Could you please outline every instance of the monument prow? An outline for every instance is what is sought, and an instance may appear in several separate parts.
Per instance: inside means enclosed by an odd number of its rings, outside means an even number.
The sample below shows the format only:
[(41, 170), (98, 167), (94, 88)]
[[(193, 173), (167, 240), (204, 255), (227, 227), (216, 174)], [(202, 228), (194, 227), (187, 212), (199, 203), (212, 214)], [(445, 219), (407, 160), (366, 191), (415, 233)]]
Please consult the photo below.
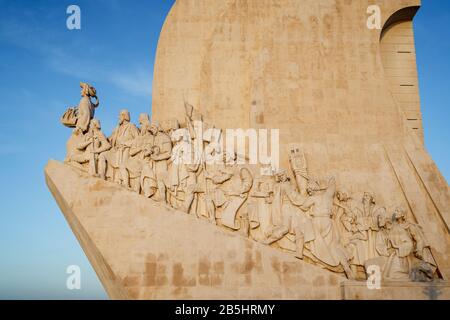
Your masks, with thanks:
[(47, 184), (108, 294), (113, 299), (340, 299), (340, 284), (345, 278), (304, 262), (271, 248), (217, 227), (212, 226), (207, 222), (131, 192), (113, 183), (89, 177), (86, 173), (51, 159), (44, 170)]

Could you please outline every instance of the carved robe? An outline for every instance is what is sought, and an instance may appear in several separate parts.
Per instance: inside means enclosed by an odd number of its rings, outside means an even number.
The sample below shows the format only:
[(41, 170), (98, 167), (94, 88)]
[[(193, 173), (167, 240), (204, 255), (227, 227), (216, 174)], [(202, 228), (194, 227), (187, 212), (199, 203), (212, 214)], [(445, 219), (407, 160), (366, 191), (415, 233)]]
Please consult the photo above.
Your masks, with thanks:
[(260, 238), (263, 239), (267, 238), (272, 232), (273, 230), (272, 213), (272, 209), (274, 181), (271, 177), (260, 178), (256, 183), (255, 190), (250, 194), (256, 200), (250, 215), (249, 217), (250, 221), (251, 228), (255, 229), (259, 227), (261, 232)]
[(187, 186), (181, 184), (189, 177), (189, 173), (186, 166), (187, 165), (189, 152), (191, 147), (189, 143), (184, 141), (180, 141), (172, 149), (170, 160), (170, 166), (168, 170), (168, 187), (173, 191), (181, 187), (185, 188)]
[(128, 166), (130, 170), (140, 172), (144, 163), (149, 162), (148, 156), (145, 156), (145, 152), (151, 150), (154, 144), (154, 137), (151, 133), (147, 133), (141, 132), (135, 139), (132, 143), (130, 149), (130, 154), (131, 158)]
[(154, 142), (155, 150), (157, 150), (155, 154), (152, 155), (152, 159), (154, 160), (154, 166), (155, 172), (157, 179), (160, 183), (165, 183), (168, 175), (168, 159), (170, 159), (172, 151), (172, 143), (170, 137), (165, 133), (161, 131), (155, 134)]
[(336, 188), (334, 183), (323, 192), (312, 196), (304, 203), (303, 207), (309, 209), (312, 217), (312, 221), (314, 232), (314, 239), (309, 244), (309, 249), (314, 256), (322, 262), (332, 267), (338, 267), (344, 260), (348, 260), (348, 254), (340, 243), (340, 239), (331, 217), (332, 213), (332, 206)]
[(141, 128), (141, 131), (139, 135), (133, 142), (130, 149), (130, 157), (127, 162), (126, 166), (130, 174), (130, 178), (139, 178), (139, 185), (145, 196), (150, 197), (154, 194), (156, 187), (156, 180), (153, 168), (153, 164), (149, 157), (144, 154), (152, 149), (154, 142), (154, 136), (144, 128)]
[(230, 178), (225, 181), (223, 188), (216, 189), (222, 197), (227, 199), (226, 200), (223, 205), (223, 210), (221, 220), (223, 225), (233, 229), (239, 229), (240, 226), (236, 225), (236, 217), (237, 213), (243, 204), (247, 199), (248, 195), (253, 183), (253, 179), (249, 170), (245, 168), (235, 168), (225, 168), (223, 174), (230, 177)]
[(414, 261), (419, 259), (433, 267), (437, 266), (436, 265), (421, 230), (419, 226), (408, 222), (402, 223), (394, 223), (388, 234), (389, 243), (393, 251), (387, 261), (383, 272), (383, 276), (388, 279), (397, 280), (409, 280)]
[(139, 131), (135, 125), (129, 122), (124, 122), (115, 129), (109, 139), (113, 148), (111, 151), (113, 151), (109, 158), (109, 164), (115, 168), (117, 168), (122, 165), (128, 160), (130, 153), (130, 149), (135, 138), (139, 137)]
[(368, 259), (367, 232), (359, 230), (356, 223), (357, 216), (351, 208), (352, 207), (339, 207), (337, 215), (335, 221), (336, 225), (336, 229), (341, 243), (347, 250), (350, 257), (352, 258), (351, 263), (353, 265), (357, 265), (364, 266), (364, 262)]
[(287, 233), (294, 234), (297, 232), (303, 233), (305, 243), (315, 238), (311, 220), (299, 207), (303, 206), (306, 198), (296, 191), (289, 181), (284, 181), (286, 182), (277, 183), (274, 188), (274, 199), (272, 207), (272, 220), (274, 225), (279, 228), (287, 229)]
[(80, 131), (85, 132), (88, 130), (90, 121), (94, 118), (95, 108), (90, 99), (89, 96), (83, 96), (80, 101), (79, 105), (78, 106), (77, 117), (76, 128), (82, 130)]

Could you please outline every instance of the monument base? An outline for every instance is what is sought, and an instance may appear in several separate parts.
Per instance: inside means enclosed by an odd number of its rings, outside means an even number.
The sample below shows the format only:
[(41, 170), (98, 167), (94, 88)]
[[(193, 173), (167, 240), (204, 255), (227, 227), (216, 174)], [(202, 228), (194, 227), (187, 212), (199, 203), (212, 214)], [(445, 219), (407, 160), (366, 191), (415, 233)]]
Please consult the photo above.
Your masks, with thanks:
[(342, 299), (349, 300), (448, 300), (450, 296), (450, 283), (446, 281), (425, 282), (421, 283), (416, 282), (396, 281), (382, 282), (379, 289), (369, 289), (365, 282), (355, 281), (345, 281), (341, 283)]
[[(403, 299), (428, 299), (436, 297), (443, 299), (450, 297), (450, 287), (448, 283), (424, 284), (410, 283), (382, 284), (382, 290), (368, 290), (365, 282), (349, 282), (342, 275), (317, 267), (271, 247), (259, 243), (198, 218), (176, 210), (112, 183), (91, 177), (79, 170), (51, 159), (45, 169), (46, 182), (111, 299)], [(430, 295), (424, 292), (431, 287)]]

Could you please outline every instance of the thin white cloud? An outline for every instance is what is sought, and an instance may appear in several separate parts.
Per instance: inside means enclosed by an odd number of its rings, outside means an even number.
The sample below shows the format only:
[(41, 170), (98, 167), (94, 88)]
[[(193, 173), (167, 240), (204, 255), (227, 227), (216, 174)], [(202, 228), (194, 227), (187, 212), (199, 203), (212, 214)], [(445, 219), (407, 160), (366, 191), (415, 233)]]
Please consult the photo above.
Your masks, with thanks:
[(103, 61), (94, 61), (84, 56), (80, 57), (70, 52), (70, 48), (61, 47), (50, 40), (45, 31), (36, 26), (28, 26), (22, 23), (10, 19), (0, 21), (0, 39), (8, 43), (35, 53), (39, 55), (48, 66), (56, 72), (79, 79), (86, 79), (86, 81), (103, 81), (111, 84), (122, 91), (126, 94), (139, 97), (147, 97), (151, 96), (151, 72), (146, 67), (135, 65), (129, 66), (125, 69), (113, 70), (101, 63)]
[(117, 87), (121, 88), (125, 91), (133, 94), (137, 96), (151, 96), (151, 81), (150, 72), (142, 69), (138, 69), (134, 71), (121, 72), (123, 73), (118, 72), (114, 73), (110, 79)]

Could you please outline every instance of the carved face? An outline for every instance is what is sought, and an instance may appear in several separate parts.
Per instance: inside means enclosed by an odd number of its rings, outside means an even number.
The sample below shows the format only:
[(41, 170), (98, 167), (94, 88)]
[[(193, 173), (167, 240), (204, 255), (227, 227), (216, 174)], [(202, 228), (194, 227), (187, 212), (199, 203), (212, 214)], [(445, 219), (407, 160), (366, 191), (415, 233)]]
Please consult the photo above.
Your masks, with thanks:
[(307, 192), (310, 196), (314, 194), (316, 193), (314, 192), (320, 191), (320, 186), (318, 182), (314, 180), (310, 180), (308, 183), (307, 188)]
[(365, 192), (362, 200), (363, 204), (367, 205), (374, 204), (375, 202), (373, 195), (367, 192)]
[(119, 115), (119, 124), (124, 124), (122, 123), (130, 121), (130, 115), (128, 111), (126, 110), (122, 110)]
[(96, 91), (94, 87), (92, 87), (87, 83), (82, 82), (80, 83), (81, 91), (81, 96), (90, 96), (92, 97), (96, 95)]
[(88, 92), (86, 84), (82, 83), (80, 84), (81, 90), (81, 92), (80, 93), (82, 97), (87, 96), (88, 94)]
[(386, 219), (385, 215), (381, 214), (379, 215), (378, 216), (378, 226), (381, 227), (385, 227), (386, 225)]
[(150, 132), (154, 135), (159, 131), (159, 125), (154, 123), (153, 123), (150, 128)]
[(278, 171), (275, 175), (275, 177), (276, 181), (280, 183), (281, 182), (285, 182), (289, 179), (288, 178), (287, 174), (285, 170), (282, 170)]
[(400, 223), (406, 221), (406, 210), (401, 207), (397, 207), (394, 212), (393, 217), (394, 220)]
[(350, 199), (347, 193), (343, 191), (338, 191), (337, 194), (337, 199), (340, 201), (346, 201)]
[(236, 159), (235, 155), (229, 152), (226, 151), (222, 153), (222, 158), (223, 164), (228, 165), (232, 165), (234, 164)]

